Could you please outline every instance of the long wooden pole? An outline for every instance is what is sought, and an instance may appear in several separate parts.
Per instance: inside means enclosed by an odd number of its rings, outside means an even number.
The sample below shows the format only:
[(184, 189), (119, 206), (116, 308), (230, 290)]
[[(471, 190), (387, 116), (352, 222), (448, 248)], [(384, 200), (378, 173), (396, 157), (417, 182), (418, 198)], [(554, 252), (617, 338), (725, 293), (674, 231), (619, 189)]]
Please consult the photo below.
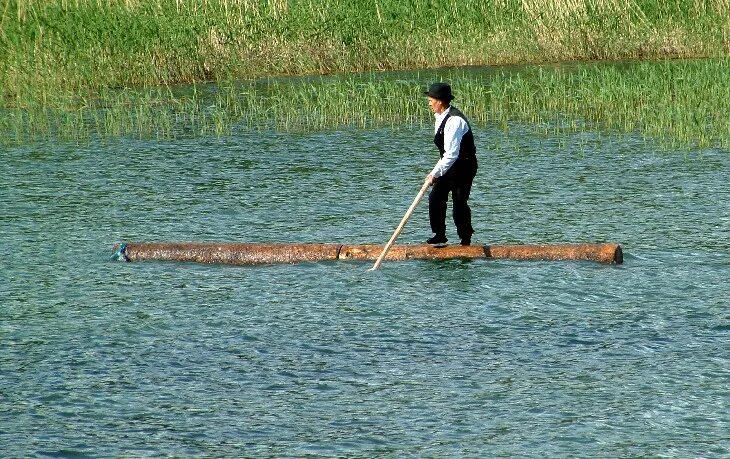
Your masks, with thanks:
[(431, 184), (428, 180), (425, 180), (423, 185), (412, 203), (403, 217), (400, 223), (391, 237), (373, 266), (369, 271), (377, 270), (391, 247), (414, 211), (416, 207)]

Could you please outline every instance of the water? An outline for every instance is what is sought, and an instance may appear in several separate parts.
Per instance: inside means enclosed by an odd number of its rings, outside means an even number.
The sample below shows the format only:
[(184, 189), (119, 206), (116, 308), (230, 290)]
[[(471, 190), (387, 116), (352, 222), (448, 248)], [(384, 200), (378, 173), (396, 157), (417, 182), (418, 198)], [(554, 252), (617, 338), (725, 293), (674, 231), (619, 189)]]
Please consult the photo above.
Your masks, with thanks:
[[(730, 457), (729, 358), (730, 195), (727, 186), (730, 155), (725, 151), (661, 152), (636, 138), (586, 132), (559, 139), (538, 136), (515, 125), (508, 136), (487, 125), (477, 131), (481, 167), (471, 199), (477, 243), (620, 242), (625, 250), (625, 264), (612, 266), (584, 262), (452, 261), (386, 262), (378, 273), (367, 272), (370, 262), (334, 262), (244, 267), (109, 261), (116, 241), (193, 241), (385, 243), (436, 160), (428, 129), (353, 131), (306, 134), (248, 133), (223, 138), (183, 139), (165, 142), (117, 139), (80, 146), (39, 144), (11, 148), (1, 155), (0, 194), (0, 455), (5, 457), (208, 456), (283, 457), (324, 456), (449, 457)], [(402, 232), (399, 242), (420, 242), (429, 236), (425, 202)]]

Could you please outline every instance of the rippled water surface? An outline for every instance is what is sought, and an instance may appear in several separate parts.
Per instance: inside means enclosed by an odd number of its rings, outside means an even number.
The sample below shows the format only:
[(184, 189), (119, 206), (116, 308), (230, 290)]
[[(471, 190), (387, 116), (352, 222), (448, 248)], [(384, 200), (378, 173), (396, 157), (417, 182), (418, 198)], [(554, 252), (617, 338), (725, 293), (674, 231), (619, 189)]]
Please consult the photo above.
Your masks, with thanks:
[[(82, 145), (35, 145), (5, 149), (0, 162), (0, 453), (5, 457), (48, 456), (237, 456), (260, 457), (342, 456), (434, 457), (729, 457), (730, 228), (729, 151), (659, 152), (641, 140), (584, 133), (561, 139), (537, 136), (515, 126), (507, 135), (488, 126), (477, 129), (480, 169), (471, 200), (478, 243), (621, 242), (626, 263), (614, 266), (583, 262), (451, 261), (386, 262), (378, 273), (367, 272), (371, 264), (348, 261), (248, 267), (163, 263), (125, 263), (109, 261), (115, 241), (201, 241), (382, 243), (387, 241), (436, 159), (428, 128), (297, 134), (261, 133), (159, 142), (123, 139)], [(398, 242), (420, 242), (429, 236), (425, 202), (403, 232)], [(458, 240), (449, 220), (449, 237)]]

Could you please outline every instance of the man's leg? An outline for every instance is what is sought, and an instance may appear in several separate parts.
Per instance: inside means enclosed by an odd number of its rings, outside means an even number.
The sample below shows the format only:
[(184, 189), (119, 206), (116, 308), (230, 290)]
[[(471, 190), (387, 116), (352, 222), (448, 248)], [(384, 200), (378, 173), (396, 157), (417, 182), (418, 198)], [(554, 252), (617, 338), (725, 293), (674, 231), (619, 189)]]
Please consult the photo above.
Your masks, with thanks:
[(429, 216), (431, 229), (436, 236), (440, 236), (445, 238), (446, 232), (446, 226), (445, 222), (446, 218), (448, 194), (450, 190), (448, 178), (440, 177), (435, 181), (429, 194)]
[(457, 233), (463, 243), (470, 243), (471, 237), (474, 232), (471, 222), (471, 211), (468, 202), (474, 176), (457, 178), (452, 190), (453, 212), (453, 217), (455, 225), (457, 229)]

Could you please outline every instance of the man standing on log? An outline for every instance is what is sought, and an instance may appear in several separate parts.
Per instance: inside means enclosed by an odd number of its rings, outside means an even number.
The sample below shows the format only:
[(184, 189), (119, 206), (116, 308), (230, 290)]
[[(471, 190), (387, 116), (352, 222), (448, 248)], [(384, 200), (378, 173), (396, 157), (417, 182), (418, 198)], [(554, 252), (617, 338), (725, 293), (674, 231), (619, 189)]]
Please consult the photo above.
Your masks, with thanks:
[(476, 149), (470, 124), (462, 112), (449, 104), (454, 99), (450, 85), (443, 83), (433, 83), (425, 94), (428, 98), (428, 102), (435, 115), (435, 133), (434, 142), (440, 154), (440, 159), (426, 179), (433, 187), (429, 195), (429, 213), (430, 225), (434, 235), (425, 242), (437, 246), (445, 246), (447, 242), (446, 233), (446, 218), (448, 194), (452, 193), (453, 219), (462, 245), (470, 245), (474, 231), (471, 222), (471, 210), (467, 203), (472, 185), (477, 169)]

